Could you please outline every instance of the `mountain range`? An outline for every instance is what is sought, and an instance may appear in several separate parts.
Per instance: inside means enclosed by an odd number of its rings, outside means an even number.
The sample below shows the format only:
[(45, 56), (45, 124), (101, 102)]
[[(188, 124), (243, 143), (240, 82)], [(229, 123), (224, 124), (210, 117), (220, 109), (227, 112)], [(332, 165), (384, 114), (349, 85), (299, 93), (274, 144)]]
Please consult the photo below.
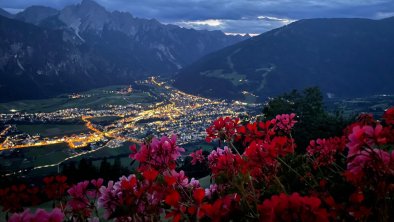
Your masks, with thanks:
[(329, 97), (357, 97), (378, 94), (394, 94), (394, 17), (380, 20), (360, 19), (311, 19), (301, 20), (225, 48), (204, 57), (195, 63), (182, 69), (175, 80), (175, 86), (190, 93), (213, 97), (233, 99), (243, 99), (255, 101), (263, 101), (268, 97), (277, 95), (295, 89), (317, 86)]
[(249, 36), (229, 36), (220, 31), (203, 31), (183, 28), (173, 25), (162, 24), (154, 19), (143, 19), (134, 17), (129, 13), (116, 11), (110, 12), (92, 0), (83, 0), (80, 4), (68, 6), (61, 10), (40, 6), (32, 6), (14, 15), (0, 8), (0, 101), (4, 101), (50, 97), (58, 94), (78, 91), (113, 84), (126, 84), (149, 75), (166, 75), (174, 73), (197, 60), (206, 54), (249, 38)]

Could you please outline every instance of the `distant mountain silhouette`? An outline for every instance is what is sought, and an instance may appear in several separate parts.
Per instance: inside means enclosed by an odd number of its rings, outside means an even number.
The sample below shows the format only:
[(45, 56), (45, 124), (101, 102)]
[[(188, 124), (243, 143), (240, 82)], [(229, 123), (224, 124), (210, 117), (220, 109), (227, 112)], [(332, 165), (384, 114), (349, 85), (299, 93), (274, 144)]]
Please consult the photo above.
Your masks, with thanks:
[(29, 23), (36, 24), (34, 25), (39, 25), (43, 20), (49, 17), (57, 15), (60, 12), (57, 10), (49, 7), (43, 6), (32, 6), (27, 8), (23, 11), (15, 15), (15, 19)]
[(3, 16), (8, 18), (12, 18), (13, 16), (13, 15), (3, 9), (0, 8), (0, 16)]
[(301, 20), (215, 52), (204, 57), (195, 63), (182, 69), (176, 79), (175, 85), (182, 90), (211, 97), (264, 100), (266, 97), (275, 95), (295, 89), (301, 89), (312, 86), (319, 86), (329, 96), (347, 97), (368, 95), (382, 93), (394, 93), (394, 17), (381, 20), (357, 19), (313, 19)]
[(200, 31), (182, 28), (174, 25), (164, 25), (153, 19), (145, 19), (135, 18), (131, 14), (117, 11), (109, 12), (92, 0), (83, 0), (80, 4), (68, 6), (61, 10), (40, 6), (32, 6), (15, 15), (8, 14), (3, 9), (0, 14), (6, 16), (0, 18), (0, 101), (31, 98), (41, 98), (56, 95), (61, 93), (87, 89), (112, 84), (126, 84), (149, 75), (163, 75), (175, 73), (181, 68), (195, 61), (204, 55), (247, 38), (240, 36), (228, 36), (220, 31)]

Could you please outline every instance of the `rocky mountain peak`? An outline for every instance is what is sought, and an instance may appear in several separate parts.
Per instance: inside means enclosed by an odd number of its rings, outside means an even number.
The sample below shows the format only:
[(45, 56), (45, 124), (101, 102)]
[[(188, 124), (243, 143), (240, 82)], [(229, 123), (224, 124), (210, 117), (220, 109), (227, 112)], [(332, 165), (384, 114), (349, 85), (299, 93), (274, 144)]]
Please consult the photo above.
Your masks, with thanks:
[(79, 8), (81, 11), (88, 12), (106, 12), (106, 10), (105, 8), (94, 1), (92, 0), (84, 0), (79, 4)]
[(79, 33), (89, 30), (97, 31), (102, 31), (105, 25), (110, 19), (110, 13), (106, 11), (106, 9), (95, 2), (90, 0), (84, 0), (79, 4), (66, 7), (62, 10), (58, 18), (69, 27), (74, 30), (78, 37), (82, 39), (79, 35)]

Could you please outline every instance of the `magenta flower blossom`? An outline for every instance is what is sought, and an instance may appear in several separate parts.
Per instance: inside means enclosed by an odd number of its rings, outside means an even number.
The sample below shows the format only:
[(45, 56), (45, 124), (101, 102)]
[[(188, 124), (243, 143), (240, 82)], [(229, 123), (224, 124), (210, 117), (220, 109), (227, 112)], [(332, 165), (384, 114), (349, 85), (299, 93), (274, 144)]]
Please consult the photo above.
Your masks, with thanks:
[[(121, 200), (121, 191), (120, 186), (114, 186), (114, 182), (113, 181), (109, 181), (107, 185), (107, 187), (103, 186), (100, 189), (100, 196), (98, 199), (98, 207), (101, 208), (105, 209), (104, 212), (104, 218), (108, 219), (113, 213), (116, 209), (116, 207), (120, 206), (122, 201)], [(117, 184), (119, 183), (118, 181)]]
[(91, 215), (92, 211), (92, 207), (90, 206), (90, 202), (88, 198), (88, 192), (89, 181), (83, 181), (73, 186), (68, 190), (68, 194), (69, 194), (71, 198), (67, 203), (67, 204), (71, 209), (72, 212), (76, 214), (81, 214), (87, 217)]
[(192, 162), (191, 160), (192, 165), (194, 165), (198, 163), (196, 162), (203, 163), (205, 158), (204, 157), (202, 153), (202, 149), (201, 149), (199, 150), (198, 150), (190, 154), (189, 156), (192, 157)]
[(205, 189), (205, 196), (210, 199), (211, 197), (212, 199), (212, 195), (216, 193), (218, 189), (218, 185), (216, 184), (211, 184), (210, 187)]
[(275, 119), (271, 120), (271, 124), (275, 124), (275, 128), (283, 131), (286, 133), (290, 133), (291, 131), (291, 130), (297, 122), (294, 118), (295, 118), (296, 114), (292, 113), (291, 114), (287, 114), (277, 115)]
[(365, 148), (372, 148), (372, 149), (376, 147), (376, 145), (384, 144), (387, 140), (382, 136), (382, 132), (383, 128), (382, 125), (378, 124), (375, 128), (371, 126), (367, 125), (362, 127), (358, 126), (353, 127), (352, 132), (348, 137), (349, 138), (349, 142), (347, 145), (349, 149), (348, 157), (355, 155)]
[(347, 165), (347, 172), (346, 172), (348, 180), (352, 182), (358, 182), (364, 178), (366, 169), (369, 169), (377, 174), (390, 174), (394, 173), (389, 169), (393, 165), (394, 157), (394, 153), (389, 153), (383, 150), (377, 149), (371, 150), (366, 150), (360, 151), (357, 155), (352, 156), (351, 160)]
[(153, 138), (150, 144), (142, 144), (140, 149), (141, 150), (137, 151), (135, 145), (129, 148), (132, 152), (130, 158), (140, 161), (140, 168), (147, 168), (152, 167), (157, 170), (161, 172), (168, 169), (175, 169), (176, 165), (176, 159), (181, 156), (180, 152), (184, 152), (184, 149), (176, 145), (176, 135), (174, 135), (170, 138), (163, 136), (161, 139)]
[(327, 166), (333, 164), (335, 161), (335, 155), (344, 151), (346, 145), (345, 138), (346, 137), (332, 137), (334, 138), (322, 139), (312, 140), (311, 139), (310, 144), (307, 148), (307, 152), (308, 156), (313, 157), (314, 157), (313, 163), (313, 167), (316, 169), (321, 166)]
[(59, 222), (63, 221), (64, 217), (63, 213), (60, 209), (56, 208), (49, 212), (47, 212), (42, 209), (38, 209), (34, 214), (29, 211), (31, 210), (28, 209), (21, 213), (16, 213), (11, 216), (9, 220), (9, 222), (37, 222), (35, 221), (44, 222)]

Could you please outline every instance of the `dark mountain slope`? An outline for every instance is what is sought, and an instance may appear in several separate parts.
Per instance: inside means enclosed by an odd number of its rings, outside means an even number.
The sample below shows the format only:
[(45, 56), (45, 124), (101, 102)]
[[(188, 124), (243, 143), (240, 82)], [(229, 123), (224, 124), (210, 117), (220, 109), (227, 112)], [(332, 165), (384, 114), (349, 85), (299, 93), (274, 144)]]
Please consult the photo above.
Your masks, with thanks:
[(311, 19), (299, 21), (226, 48), (202, 58), (197, 62), (181, 70), (175, 83), (177, 87), (183, 90), (208, 96), (227, 98), (242, 98), (249, 97), (253, 94), (262, 99), (294, 89), (300, 89), (311, 86), (318, 86), (331, 95), (342, 96), (357, 96), (381, 93), (394, 93), (394, 19), (375, 20), (361, 19)]
[(39, 98), (53, 96), (65, 92), (77, 91), (110, 84), (115, 84), (128, 82), (133, 78), (129, 75), (122, 75), (123, 73), (132, 73), (126, 67), (119, 68), (114, 71), (111, 63), (99, 55), (90, 53), (94, 49), (86, 46), (77, 46), (63, 40), (63, 32), (45, 29), (15, 20), (5, 18), (0, 16), (0, 92), (0, 100), (4, 101), (22, 98)]
[(3, 17), (12, 18), (13, 16), (13, 15), (5, 10), (0, 8), (0, 16), (5, 16)]
[(128, 84), (132, 81), (152, 75), (164, 75), (176, 73), (181, 67), (190, 64), (208, 53), (240, 41), (246, 38), (239, 36), (228, 36), (220, 31), (198, 31), (191, 29), (186, 29), (173, 25), (164, 25), (153, 19), (142, 19), (133, 17), (130, 13), (116, 12), (110, 12), (92, 0), (83, 0), (80, 4), (68, 6), (61, 10), (40, 6), (33, 6), (15, 15), (15, 21), (1, 16), (0, 45), (0, 101), (35, 98), (44, 98), (67, 92), (73, 92), (113, 84)]
[[(195, 61), (204, 55), (243, 40), (247, 39), (247, 37), (235, 36), (228, 36), (220, 31), (198, 31), (191, 29), (186, 29), (173, 25), (165, 25), (153, 19), (143, 19), (134, 17), (129, 13), (115, 11), (111, 12), (107, 11), (104, 7), (91, 0), (83, 0), (80, 4), (67, 6), (63, 10), (59, 11), (47, 7), (37, 6), (33, 6), (18, 14), (17, 18), (23, 21), (53, 29), (61, 29), (70, 33), (74, 34), (73, 39), (83, 43), (97, 46), (101, 48), (101, 51), (117, 51), (119, 54), (112, 54), (111, 59), (115, 61), (122, 60), (124, 56), (130, 57), (130, 63), (139, 63), (139, 69), (135, 71), (141, 74), (168, 74), (176, 71), (183, 66), (188, 65)], [(112, 48), (118, 47), (114, 49), (107, 48), (110, 44)], [(133, 61), (135, 57), (138, 57), (138, 61)]]
[(27, 8), (23, 11), (17, 14), (16, 13), (15, 19), (17, 19), (21, 21), (31, 23), (37, 25), (39, 25), (41, 21), (45, 20), (49, 17), (57, 15), (60, 12), (57, 10), (49, 7), (41, 6), (32, 6)]

